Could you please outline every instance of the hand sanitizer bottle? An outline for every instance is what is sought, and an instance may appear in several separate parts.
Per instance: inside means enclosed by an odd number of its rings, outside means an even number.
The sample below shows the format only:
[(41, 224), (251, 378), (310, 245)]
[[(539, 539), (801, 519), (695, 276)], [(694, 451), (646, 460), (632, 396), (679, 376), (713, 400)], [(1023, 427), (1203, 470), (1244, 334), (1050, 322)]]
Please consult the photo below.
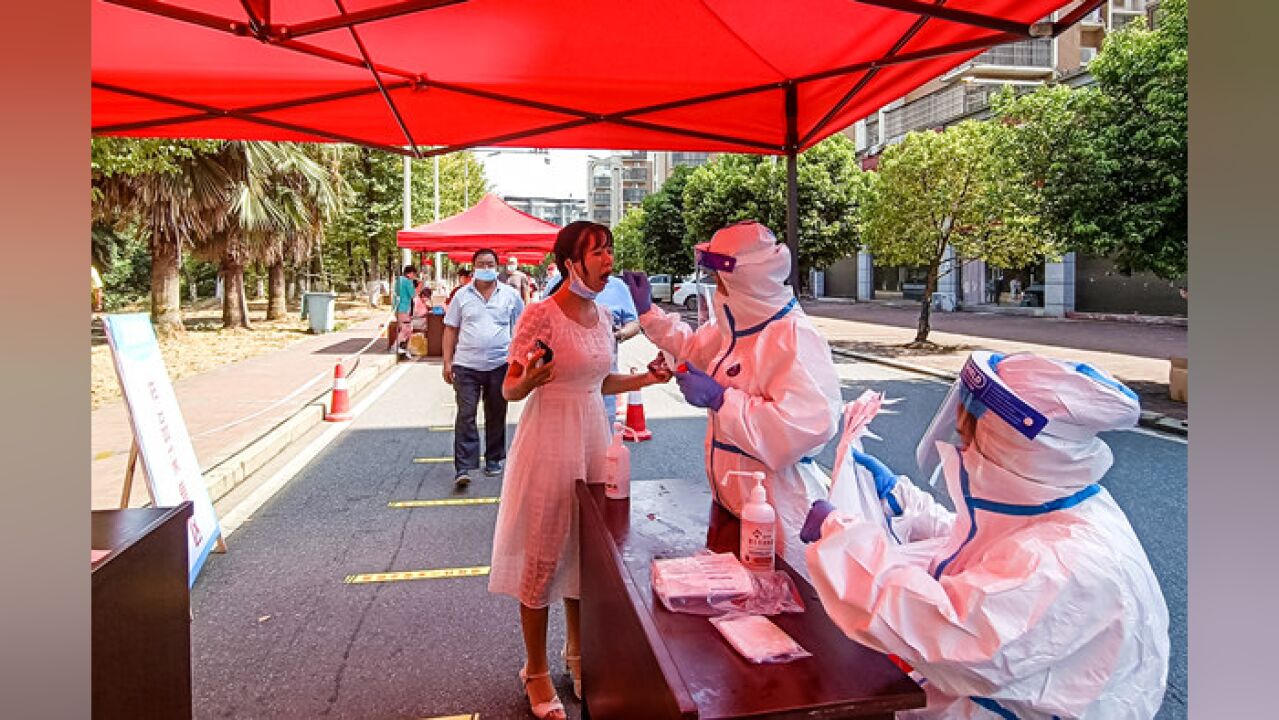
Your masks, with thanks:
[(630, 451), (623, 443), (623, 424), (614, 422), (614, 430), (611, 444), (606, 452), (605, 496), (610, 499), (627, 499), (629, 495), (630, 467)]
[(755, 485), (750, 492), (749, 501), (743, 506), (740, 525), (740, 541), (739, 554), (742, 564), (749, 570), (756, 572), (770, 572), (774, 569), (775, 549), (775, 511), (768, 502), (766, 490), (764, 486), (764, 472), (754, 472)]

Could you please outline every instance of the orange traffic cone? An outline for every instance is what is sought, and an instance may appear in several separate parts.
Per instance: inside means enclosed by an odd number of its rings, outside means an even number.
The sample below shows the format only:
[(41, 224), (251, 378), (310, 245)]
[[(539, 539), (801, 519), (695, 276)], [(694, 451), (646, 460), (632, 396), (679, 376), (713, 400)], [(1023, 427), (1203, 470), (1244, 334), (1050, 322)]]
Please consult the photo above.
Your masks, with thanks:
[(641, 390), (636, 390), (628, 393), (628, 397), (626, 417), (623, 429), (623, 440), (634, 442), (651, 440), (653, 436), (651, 431), (647, 430)]
[(342, 422), (351, 420), (353, 416), (350, 410), (346, 376), (344, 367), (339, 360), (335, 368), (334, 381), (329, 412), (325, 414), (324, 420), (330, 422)]

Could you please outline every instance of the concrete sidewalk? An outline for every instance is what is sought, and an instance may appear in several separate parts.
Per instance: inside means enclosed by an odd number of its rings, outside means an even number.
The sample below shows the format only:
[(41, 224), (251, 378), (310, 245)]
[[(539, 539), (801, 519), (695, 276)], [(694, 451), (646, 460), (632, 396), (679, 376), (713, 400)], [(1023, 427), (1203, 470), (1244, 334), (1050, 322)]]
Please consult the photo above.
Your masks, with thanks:
[(1188, 404), (1174, 402), (1168, 396), (1169, 356), (1188, 357), (1187, 327), (1078, 319), (1030, 317), (969, 312), (932, 312), (930, 340), (944, 348), (937, 353), (903, 347), (914, 339), (919, 313), (919, 306), (900, 307), (871, 302), (854, 304), (816, 301), (803, 303), (803, 307), (834, 348), (954, 373), (958, 371), (970, 350), (985, 349), (1007, 353), (1027, 351), (1096, 365), (1121, 379), (1140, 395), (1143, 409), (1180, 420), (1188, 418)]
[[(382, 318), (373, 318), (356, 324), (347, 330), (311, 337), (277, 351), (227, 365), (174, 383), (175, 393), (209, 489), (215, 501), (321, 419), (338, 360), (351, 356), (372, 340)], [(119, 507), (132, 436), (127, 411), (121, 399), (91, 412), (91, 503), (93, 510)], [(380, 337), (361, 356), (353, 374), (348, 365), (349, 387), (353, 395), (395, 364), (395, 356), (387, 352)], [(149, 501), (139, 460), (129, 504), (137, 507)]]

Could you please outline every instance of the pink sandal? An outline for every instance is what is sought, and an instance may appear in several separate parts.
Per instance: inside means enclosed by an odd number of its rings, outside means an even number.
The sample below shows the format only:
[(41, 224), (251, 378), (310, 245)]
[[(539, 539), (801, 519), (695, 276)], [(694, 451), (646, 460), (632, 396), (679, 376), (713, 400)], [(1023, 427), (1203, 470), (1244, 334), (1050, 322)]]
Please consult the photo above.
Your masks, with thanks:
[(530, 710), (538, 720), (546, 720), (554, 713), (558, 711), (561, 717), (567, 718), (564, 707), (557, 694), (553, 695), (551, 700), (538, 703), (534, 703), (528, 689), (528, 683), (533, 680), (537, 680), (550, 677), (549, 671), (533, 675), (528, 675), (524, 667), (519, 670), (519, 677), (524, 694), (529, 698)]

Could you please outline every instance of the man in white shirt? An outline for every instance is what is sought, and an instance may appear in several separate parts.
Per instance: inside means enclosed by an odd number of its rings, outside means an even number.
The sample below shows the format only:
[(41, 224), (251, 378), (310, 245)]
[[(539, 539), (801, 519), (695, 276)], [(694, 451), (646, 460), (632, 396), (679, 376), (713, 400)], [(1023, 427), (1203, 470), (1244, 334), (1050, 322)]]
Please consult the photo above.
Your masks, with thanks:
[(532, 300), (532, 282), (528, 275), (519, 270), (518, 258), (512, 256), (508, 260), (505, 270), (500, 275), (500, 281), (516, 289), (522, 301), (526, 304)]
[(474, 254), (472, 264), (474, 269), (472, 282), (458, 290), (445, 312), (443, 344), (443, 377), (455, 388), (457, 409), (454, 443), (455, 484), (464, 488), (479, 467), (480, 447), (476, 416), (479, 403), (483, 401), (486, 427), (484, 450), (486, 476), (500, 475), (505, 454), (505, 431), (507, 403), (502, 394), (502, 385), (507, 369), (507, 356), (513, 331), (524, 306), (524, 301), (513, 287), (497, 280), (498, 257), (493, 250), (481, 249)]

